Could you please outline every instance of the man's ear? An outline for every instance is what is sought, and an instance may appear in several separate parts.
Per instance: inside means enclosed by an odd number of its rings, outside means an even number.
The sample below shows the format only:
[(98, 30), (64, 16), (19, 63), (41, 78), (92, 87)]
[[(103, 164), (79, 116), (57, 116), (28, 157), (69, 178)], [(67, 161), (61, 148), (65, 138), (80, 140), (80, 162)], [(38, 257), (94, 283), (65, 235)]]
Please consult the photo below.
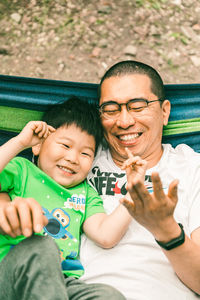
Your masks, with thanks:
[(168, 121), (171, 109), (171, 104), (169, 100), (164, 100), (163, 104), (162, 102), (163, 119), (163, 125), (167, 125), (168, 123)]
[(38, 156), (39, 155), (42, 143), (40, 143), (32, 147), (32, 151), (35, 156)]

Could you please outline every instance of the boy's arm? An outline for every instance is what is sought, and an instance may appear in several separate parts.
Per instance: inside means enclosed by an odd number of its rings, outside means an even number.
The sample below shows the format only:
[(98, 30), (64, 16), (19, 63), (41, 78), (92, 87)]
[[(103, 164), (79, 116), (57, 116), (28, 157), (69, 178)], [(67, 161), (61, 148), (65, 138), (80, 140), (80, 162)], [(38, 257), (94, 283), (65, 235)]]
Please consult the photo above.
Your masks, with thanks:
[[(22, 234), (26, 236), (30, 236), (34, 232), (40, 232), (43, 226), (47, 225), (47, 220), (43, 215), (42, 210), (40, 206), (37, 201), (31, 198), (23, 198), (17, 197), (11, 203), (9, 196), (4, 193), (0, 193), (0, 233), (7, 234), (13, 237), (15, 237)], [(44, 122), (40, 121), (30, 121), (24, 128), (21, 133), (16, 136), (0, 147), (0, 173), (8, 163), (12, 159), (20, 152), (25, 149), (33, 146), (38, 144), (52, 132), (56, 130)]]
[(55, 129), (44, 122), (40, 121), (30, 121), (24, 128), (17, 136), (11, 139), (0, 147), (0, 173), (12, 158), (13, 159), (18, 153), (19, 153), (25, 149), (33, 146), (36, 145), (41, 142), (43, 138), (46, 138), (49, 134), (49, 133), (54, 131)]
[(102, 248), (111, 248), (115, 246), (121, 239), (126, 232), (130, 223), (132, 219), (131, 215), (130, 215), (125, 207), (121, 204), (109, 215), (102, 213), (98, 213), (86, 219), (83, 225), (83, 230), (87, 236)]
[[(110, 248), (115, 246), (121, 239), (127, 230), (132, 218), (126, 208), (122, 204), (118, 204), (120, 205), (109, 215), (103, 213), (99, 213), (92, 216), (87, 219), (86, 220), (83, 225), (83, 229), (86, 235), (100, 246), (104, 248)], [(135, 180), (139, 180), (144, 181), (147, 164), (146, 161), (141, 160), (140, 157), (134, 157), (131, 152), (127, 149), (128, 159), (122, 168), (126, 169), (127, 177), (128, 182)], [(126, 199), (129, 200), (129, 194), (127, 194)]]

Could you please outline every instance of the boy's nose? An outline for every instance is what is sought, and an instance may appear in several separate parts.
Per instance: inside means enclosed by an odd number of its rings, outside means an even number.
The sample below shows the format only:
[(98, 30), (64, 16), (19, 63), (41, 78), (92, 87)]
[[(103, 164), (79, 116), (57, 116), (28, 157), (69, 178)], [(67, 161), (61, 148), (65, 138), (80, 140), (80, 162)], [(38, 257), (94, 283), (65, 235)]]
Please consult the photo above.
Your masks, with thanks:
[(74, 164), (78, 164), (78, 155), (77, 151), (76, 151), (72, 149), (68, 151), (67, 152), (65, 156), (65, 158), (68, 162), (69, 161)]

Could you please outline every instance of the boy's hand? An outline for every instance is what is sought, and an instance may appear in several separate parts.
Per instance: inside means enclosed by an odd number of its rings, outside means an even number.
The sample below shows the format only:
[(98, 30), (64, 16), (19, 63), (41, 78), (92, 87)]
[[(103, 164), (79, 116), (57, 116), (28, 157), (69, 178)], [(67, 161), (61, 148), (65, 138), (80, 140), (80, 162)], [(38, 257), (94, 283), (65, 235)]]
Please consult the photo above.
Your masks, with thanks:
[(26, 125), (21, 132), (17, 137), (23, 148), (27, 148), (32, 147), (38, 144), (44, 139), (48, 137), (50, 133), (54, 132), (56, 130), (51, 126), (46, 124), (48, 123), (41, 121), (30, 121), (30, 122), (26, 124)]
[(127, 186), (130, 182), (131, 184), (131, 185), (136, 183), (139, 181), (140, 181), (144, 182), (145, 178), (145, 175), (147, 167), (147, 163), (144, 159), (143, 161), (139, 156), (134, 156), (128, 148), (125, 148), (126, 152), (127, 152), (128, 158), (124, 163), (122, 167), (122, 169), (124, 169), (126, 170), (127, 178)]
[(16, 197), (12, 202), (8, 202), (0, 208), (0, 228), (2, 233), (5, 234), (12, 236), (10, 237), (15, 237), (19, 235), (23, 235), (27, 237), (31, 236), (34, 232), (39, 233), (43, 227), (47, 225), (48, 221), (46, 217), (43, 214), (42, 208), (36, 200), (32, 198), (26, 198)]

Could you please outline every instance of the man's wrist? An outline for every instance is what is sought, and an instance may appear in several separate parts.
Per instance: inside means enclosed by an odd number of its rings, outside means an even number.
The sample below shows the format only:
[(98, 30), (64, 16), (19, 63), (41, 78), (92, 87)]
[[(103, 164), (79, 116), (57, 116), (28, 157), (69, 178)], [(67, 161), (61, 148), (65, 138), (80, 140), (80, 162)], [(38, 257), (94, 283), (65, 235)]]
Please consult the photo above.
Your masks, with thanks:
[(180, 227), (181, 231), (180, 235), (179, 235), (176, 237), (166, 242), (160, 241), (159, 241), (156, 239), (155, 239), (159, 246), (166, 250), (170, 250), (175, 248), (181, 245), (185, 242), (185, 235), (183, 227), (184, 226), (180, 223), (178, 223), (179, 227)]

